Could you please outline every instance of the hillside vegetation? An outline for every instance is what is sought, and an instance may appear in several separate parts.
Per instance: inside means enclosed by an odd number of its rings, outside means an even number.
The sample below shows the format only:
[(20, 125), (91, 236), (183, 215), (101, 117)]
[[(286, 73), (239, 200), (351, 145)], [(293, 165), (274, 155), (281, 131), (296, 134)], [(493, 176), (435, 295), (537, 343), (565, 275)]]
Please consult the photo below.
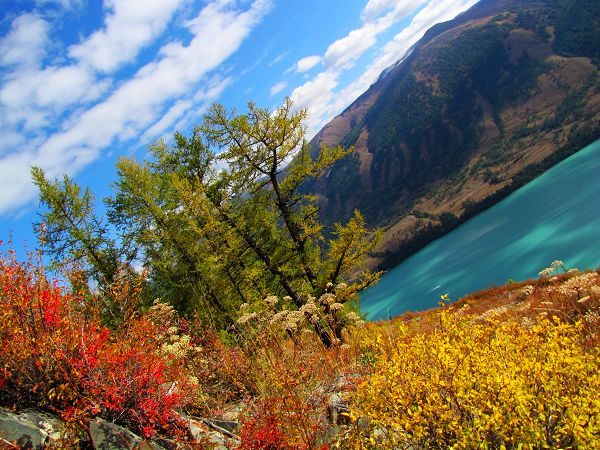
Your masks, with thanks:
[(383, 241), (371, 263), (372, 267), (389, 268), (474, 215), (494, 204), (547, 169), (600, 137), (600, 82), (598, 66), (600, 12), (597, 3), (579, 0), (517, 1), (484, 0), (450, 22), (437, 25), (428, 31), (406, 59), (387, 70), (371, 88), (324, 128), (312, 141), (316, 149), (320, 144), (356, 146), (354, 155), (336, 163), (333, 168), (308, 188), (317, 195), (325, 223), (349, 216), (356, 207), (362, 211), (368, 225), (384, 227)]
[[(138, 281), (121, 272), (104, 292), (75, 288), (79, 274), (73, 271), (70, 286), (49, 280), (39, 262), (20, 263), (10, 251), (0, 259), (0, 405), (17, 411), (32, 407), (59, 415), (65, 425), (60, 433), (54, 434), (48, 448), (90, 448), (89, 423), (99, 417), (125, 426), (141, 435), (152, 448), (324, 449), (329, 448), (560, 448), (597, 448), (600, 443), (600, 335), (600, 275), (596, 272), (553, 273), (561, 267), (557, 262), (538, 279), (481, 292), (450, 305), (445, 295), (440, 308), (417, 314), (409, 312), (391, 322), (365, 324), (357, 318), (345, 331), (343, 345), (327, 349), (304, 318), (291, 311), (276, 311), (282, 299), (272, 295), (259, 304), (241, 307), (235, 329), (222, 333), (196, 319), (182, 319), (171, 306), (157, 299), (151, 307), (141, 307)], [(198, 434), (189, 433), (189, 416), (233, 419), (239, 424), (220, 447)], [(102, 310), (108, 300), (131, 312), (117, 325), (107, 326)], [(20, 448), (0, 436), (3, 448)], [(335, 295), (320, 299), (335, 307)]]

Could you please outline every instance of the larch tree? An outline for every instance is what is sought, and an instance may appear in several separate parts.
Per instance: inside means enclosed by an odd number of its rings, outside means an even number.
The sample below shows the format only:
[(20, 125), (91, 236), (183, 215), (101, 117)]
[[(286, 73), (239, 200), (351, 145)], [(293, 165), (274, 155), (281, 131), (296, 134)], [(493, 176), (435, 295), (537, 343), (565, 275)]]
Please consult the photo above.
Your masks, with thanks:
[[(119, 259), (136, 260), (148, 269), (149, 296), (159, 296), (183, 311), (199, 311), (215, 325), (222, 327), (232, 323), (241, 304), (258, 302), (271, 294), (284, 297), (288, 307), (300, 309), (303, 305), (335, 290), (336, 302), (343, 303), (355, 298), (357, 292), (376, 281), (380, 275), (363, 269), (364, 259), (377, 243), (380, 233), (367, 231), (362, 215), (357, 212), (345, 225), (337, 224), (333, 230), (325, 230), (320, 222), (315, 197), (301, 191), (302, 185), (323, 173), (352, 150), (324, 146), (314, 152), (306, 141), (305, 110), (294, 111), (290, 99), (273, 112), (250, 103), (245, 114), (228, 111), (220, 105), (213, 106), (189, 138), (175, 132), (172, 146), (160, 141), (150, 147), (152, 159), (142, 162), (122, 157), (117, 164), (118, 178), (114, 186), (114, 194), (105, 200), (108, 222), (129, 251), (112, 251)], [(50, 247), (56, 257), (67, 247), (86, 258), (91, 266), (104, 271), (105, 263), (94, 255), (95, 251), (116, 248), (101, 225), (89, 232), (65, 233), (63, 224), (69, 213), (57, 216), (56, 209), (61, 206), (44, 195), (43, 186), (53, 186), (53, 196), (80, 198), (69, 191), (69, 185), (49, 182), (39, 169), (34, 169), (34, 177), (49, 211), (44, 217), (50, 229), (56, 229)], [(333, 313), (324, 302), (324, 319), (311, 323), (324, 344), (328, 346), (341, 341), (342, 323), (331, 318)], [(84, 207), (82, 214), (90, 223), (102, 223)]]

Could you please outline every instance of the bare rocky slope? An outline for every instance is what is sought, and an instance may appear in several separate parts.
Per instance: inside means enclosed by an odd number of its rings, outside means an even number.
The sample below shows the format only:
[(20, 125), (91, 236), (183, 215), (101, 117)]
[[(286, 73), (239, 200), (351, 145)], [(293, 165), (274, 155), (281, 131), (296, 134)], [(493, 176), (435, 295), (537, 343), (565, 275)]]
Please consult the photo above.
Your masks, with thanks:
[(370, 225), (385, 228), (383, 243), (371, 262), (372, 266), (389, 267), (494, 203), (561, 160), (600, 137), (600, 3), (583, 0), (483, 0), (450, 22), (435, 25), (414, 48), (408, 57), (386, 70), (377, 82), (342, 113), (323, 128), (312, 141), (312, 146), (329, 145), (355, 146), (356, 153), (339, 163), (309, 187), (319, 198), (322, 217), (326, 222), (345, 220), (355, 208), (361, 210)]

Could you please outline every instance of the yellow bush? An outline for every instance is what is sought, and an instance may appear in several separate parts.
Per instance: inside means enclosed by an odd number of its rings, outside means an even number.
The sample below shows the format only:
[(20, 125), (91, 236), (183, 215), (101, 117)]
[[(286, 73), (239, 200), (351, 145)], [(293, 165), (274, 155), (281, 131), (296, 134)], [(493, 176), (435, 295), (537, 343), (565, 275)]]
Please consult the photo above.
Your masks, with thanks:
[(356, 424), (345, 446), (361, 448), (600, 448), (600, 378), (598, 371), (600, 353), (597, 347), (585, 349), (582, 344), (582, 325), (543, 320), (528, 328), (515, 320), (502, 324), (495, 321), (476, 322), (445, 311), (440, 313), (440, 328), (431, 332), (409, 337), (405, 329), (399, 338), (386, 342), (383, 336), (379, 337), (382, 353), (373, 373), (358, 389), (352, 411)]

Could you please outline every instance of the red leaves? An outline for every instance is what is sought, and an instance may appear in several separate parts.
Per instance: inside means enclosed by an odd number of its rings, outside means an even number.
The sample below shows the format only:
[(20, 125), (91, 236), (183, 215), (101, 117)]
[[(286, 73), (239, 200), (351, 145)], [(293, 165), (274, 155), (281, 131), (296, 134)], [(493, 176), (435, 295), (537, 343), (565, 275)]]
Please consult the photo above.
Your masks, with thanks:
[(140, 318), (131, 319), (116, 330), (110, 330), (103, 326), (99, 310), (89, 306), (80, 298), (74, 296), (47, 279), (42, 268), (31, 263), (19, 263), (13, 255), (8, 258), (0, 256), (0, 391), (0, 396), (15, 404), (38, 403), (60, 412), (64, 418), (89, 418), (99, 414), (106, 419), (116, 421), (149, 437), (160, 431), (169, 431), (177, 421), (176, 409), (182, 409), (191, 399), (191, 389), (183, 362), (161, 352), (161, 342), (155, 337), (162, 334), (152, 322)]
[(41, 292), (41, 298), (42, 304), (41, 304), (44, 323), (49, 326), (57, 327), (59, 324), (59, 309), (61, 305), (61, 301), (59, 289), (55, 287), (51, 291), (46, 289)]
[(271, 450), (276, 450), (289, 448), (286, 442), (285, 436), (280, 426), (278, 415), (272, 409), (272, 405), (265, 404), (252, 416), (245, 418), (242, 423), (241, 444), (238, 450), (258, 450), (262, 449)]

